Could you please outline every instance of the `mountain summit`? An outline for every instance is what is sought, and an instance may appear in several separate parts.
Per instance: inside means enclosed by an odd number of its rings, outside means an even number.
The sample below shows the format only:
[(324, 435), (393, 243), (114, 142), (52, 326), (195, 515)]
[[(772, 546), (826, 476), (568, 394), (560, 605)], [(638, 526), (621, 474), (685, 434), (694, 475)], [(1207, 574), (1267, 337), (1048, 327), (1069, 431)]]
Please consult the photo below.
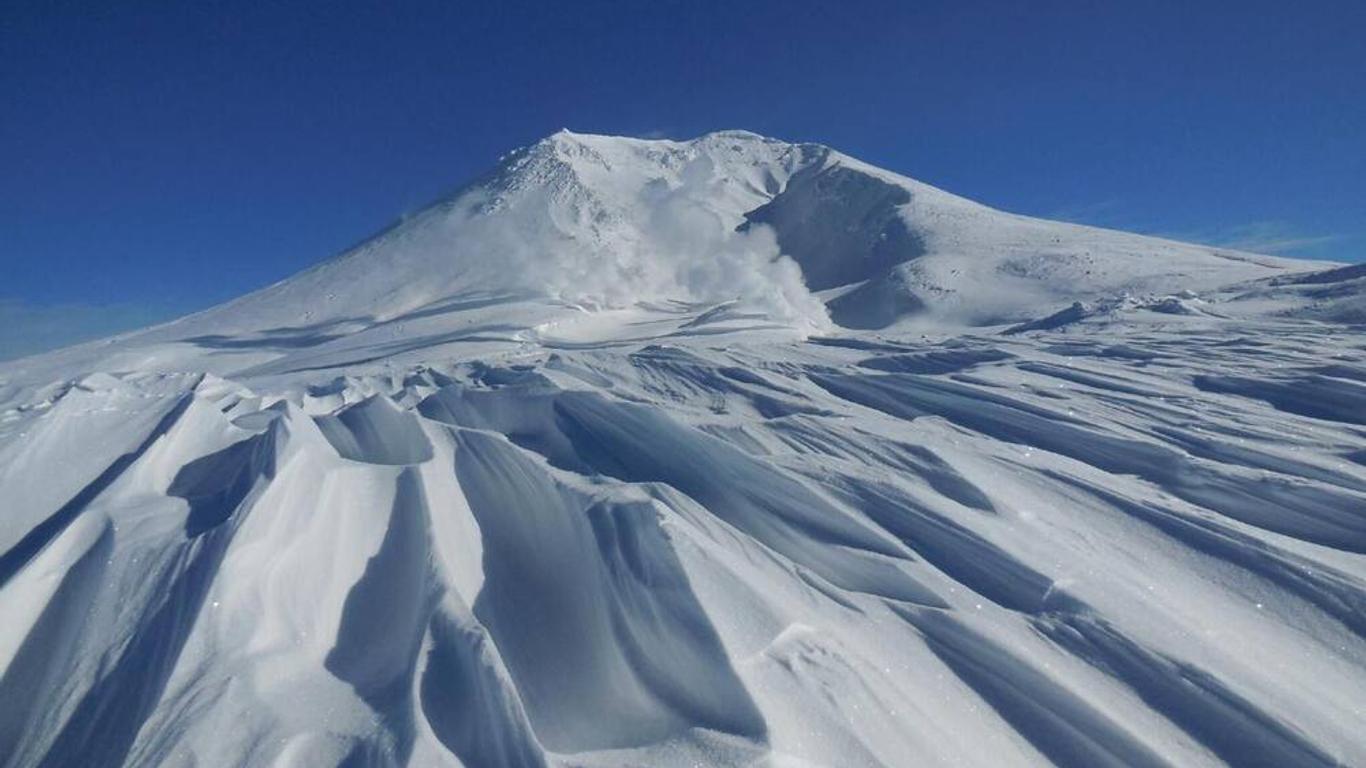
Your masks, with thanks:
[(681, 143), (560, 133), (509, 155), (483, 179), (337, 257), (240, 299), (155, 328), (0, 365), (0, 766), (775, 766), (1366, 766), (1366, 450), (1365, 273), (1005, 214), (818, 146), (728, 130)]

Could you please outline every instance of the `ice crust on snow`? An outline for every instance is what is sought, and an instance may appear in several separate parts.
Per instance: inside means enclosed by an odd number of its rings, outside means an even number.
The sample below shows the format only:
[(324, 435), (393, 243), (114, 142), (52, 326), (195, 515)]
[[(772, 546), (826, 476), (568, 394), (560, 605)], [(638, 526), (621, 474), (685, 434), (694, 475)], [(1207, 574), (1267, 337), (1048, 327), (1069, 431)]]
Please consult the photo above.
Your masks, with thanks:
[(683, 143), (563, 133), (511, 154), (486, 178), (335, 259), (234, 302), (146, 331), (0, 365), (0, 765), (7, 766), (739, 766), (1333, 766), (1366, 764), (1366, 357), (1360, 268), (1274, 259), (1005, 214), (829, 150), (728, 131)]

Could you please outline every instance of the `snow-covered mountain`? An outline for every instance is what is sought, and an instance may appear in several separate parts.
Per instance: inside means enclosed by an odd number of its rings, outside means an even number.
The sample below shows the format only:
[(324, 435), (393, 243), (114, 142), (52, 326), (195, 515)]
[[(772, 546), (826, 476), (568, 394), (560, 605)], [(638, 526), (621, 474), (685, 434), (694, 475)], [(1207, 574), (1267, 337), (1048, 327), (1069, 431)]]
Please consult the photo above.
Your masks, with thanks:
[(0, 766), (984, 765), (1351, 765), (1366, 763), (1366, 340), (1360, 324), (1366, 276), (1356, 267), (1283, 260), (1002, 213), (818, 146), (726, 131), (679, 143), (560, 133), (508, 156), (489, 176), (338, 257), (239, 300), (152, 329), (0, 365)]

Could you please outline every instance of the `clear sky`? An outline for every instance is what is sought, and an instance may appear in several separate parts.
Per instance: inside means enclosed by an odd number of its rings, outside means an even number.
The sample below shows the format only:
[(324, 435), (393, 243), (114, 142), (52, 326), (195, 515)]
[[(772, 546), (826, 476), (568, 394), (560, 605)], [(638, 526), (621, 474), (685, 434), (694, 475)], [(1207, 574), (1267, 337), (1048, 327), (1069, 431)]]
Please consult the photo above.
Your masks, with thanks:
[(743, 128), (786, 139), (820, 141), (873, 163), (1007, 210), (1291, 255), (1358, 261), (1366, 257), (1366, 2), (910, 2), (441, 2), (121, 2), (0, 0), (0, 358), (203, 308), (288, 275), (351, 244), (494, 164), (502, 153), (566, 126), (575, 131), (685, 138), (720, 128)]

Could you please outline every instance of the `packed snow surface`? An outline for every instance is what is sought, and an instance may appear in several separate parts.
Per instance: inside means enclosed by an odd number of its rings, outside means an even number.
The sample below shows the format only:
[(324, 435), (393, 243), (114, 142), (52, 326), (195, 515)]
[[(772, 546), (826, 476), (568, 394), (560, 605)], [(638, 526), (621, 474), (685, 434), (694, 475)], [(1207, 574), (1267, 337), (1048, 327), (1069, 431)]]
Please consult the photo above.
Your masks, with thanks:
[(726, 131), (684, 143), (559, 134), (509, 156), (486, 178), (335, 259), (242, 299), (153, 329), (0, 365), (0, 766), (1366, 766), (1366, 274), (1358, 267), (1289, 261), (1005, 214), (821, 148)]

